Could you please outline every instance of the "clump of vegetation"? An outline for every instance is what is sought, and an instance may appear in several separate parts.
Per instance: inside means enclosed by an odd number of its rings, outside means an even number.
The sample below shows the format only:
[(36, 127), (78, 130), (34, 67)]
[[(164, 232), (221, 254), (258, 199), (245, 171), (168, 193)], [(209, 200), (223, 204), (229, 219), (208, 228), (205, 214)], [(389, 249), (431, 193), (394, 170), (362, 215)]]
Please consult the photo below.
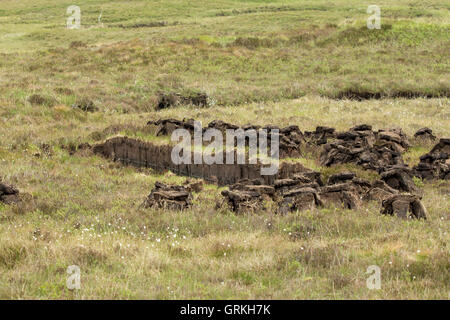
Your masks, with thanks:
[(56, 102), (54, 98), (46, 96), (43, 96), (39, 94), (33, 94), (28, 98), (28, 102), (35, 106), (45, 106), (50, 107), (54, 106)]
[(187, 105), (195, 106), (200, 107), (208, 107), (212, 105), (212, 101), (206, 93), (193, 91), (185, 91), (184, 93), (172, 92), (160, 92), (159, 97), (156, 108), (158, 110), (173, 107)]
[(95, 106), (94, 102), (87, 98), (82, 98), (78, 100), (72, 105), (72, 108), (76, 108), (86, 112), (94, 112), (98, 110), (98, 107)]

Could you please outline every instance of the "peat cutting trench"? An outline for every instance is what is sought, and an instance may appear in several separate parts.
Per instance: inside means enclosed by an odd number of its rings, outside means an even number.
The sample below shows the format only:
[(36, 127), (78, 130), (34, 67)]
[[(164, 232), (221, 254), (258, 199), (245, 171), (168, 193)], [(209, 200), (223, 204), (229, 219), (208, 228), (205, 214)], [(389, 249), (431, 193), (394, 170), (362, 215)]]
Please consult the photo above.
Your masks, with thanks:
[[(334, 128), (318, 127), (312, 132), (301, 132), (297, 126), (278, 128), (274, 126), (246, 126), (241, 129), (279, 129), (280, 161), (278, 173), (271, 175), (261, 175), (261, 164), (174, 164), (171, 157), (173, 147), (121, 136), (111, 138), (92, 147), (94, 153), (113, 160), (139, 167), (148, 167), (160, 170), (170, 170), (179, 175), (198, 178), (223, 186), (229, 186), (228, 190), (221, 191), (224, 200), (234, 212), (260, 209), (264, 200), (274, 201), (277, 206), (276, 212), (284, 213), (332, 204), (349, 209), (359, 208), (364, 201), (373, 200), (381, 202), (382, 206), (381, 213), (406, 218), (426, 218), (426, 208), (421, 204), (422, 191), (414, 182), (413, 177), (429, 180), (437, 179), (450, 180), (450, 139), (442, 137), (430, 152), (420, 157), (420, 163), (412, 168), (405, 164), (402, 155), (411, 147), (408, 138), (401, 129), (381, 129), (375, 132), (370, 125), (364, 124), (353, 127), (344, 132), (337, 132)], [(282, 159), (286, 158), (300, 158), (305, 148), (315, 148), (319, 156), (320, 165), (328, 167), (338, 164), (352, 163), (365, 170), (372, 170), (378, 174), (379, 179), (370, 182), (357, 176), (354, 172), (345, 171), (334, 174), (325, 181), (321, 181), (321, 173), (307, 168), (299, 162)], [(191, 206), (190, 198), (192, 191), (189, 187), (158, 184), (147, 199), (147, 203), (158, 203), (159, 208), (168, 204), (182, 209)], [(194, 132), (194, 119), (163, 119), (148, 122), (147, 126), (153, 126), (157, 137), (171, 135), (174, 130), (182, 128)], [(413, 136), (416, 141), (437, 141), (430, 128), (422, 128)], [(212, 127), (223, 132), (228, 129), (238, 129), (238, 126), (221, 121), (212, 121), (205, 130)]]
[[(261, 175), (261, 168), (262, 164), (188, 164), (175, 164), (171, 157), (173, 145), (159, 145), (132, 138), (124, 137), (114, 137), (101, 144), (93, 146), (93, 152), (115, 161), (139, 167), (147, 167), (159, 170), (169, 170), (179, 175), (197, 178), (223, 186), (235, 183), (243, 179), (262, 179), (265, 184), (273, 184), (276, 179), (289, 177), (296, 173), (311, 171), (299, 163), (281, 162), (277, 175)], [(224, 151), (224, 158), (227, 156)]]

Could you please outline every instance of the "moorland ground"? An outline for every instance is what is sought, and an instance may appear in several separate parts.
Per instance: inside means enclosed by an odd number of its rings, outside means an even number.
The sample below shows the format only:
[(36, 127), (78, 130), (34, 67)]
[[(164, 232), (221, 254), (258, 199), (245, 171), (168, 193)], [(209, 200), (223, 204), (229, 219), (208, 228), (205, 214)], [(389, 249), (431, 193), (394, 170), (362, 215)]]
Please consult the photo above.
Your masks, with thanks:
[[(332, 207), (281, 215), (268, 211), (238, 215), (215, 207), (222, 189), (210, 184), (194, 197), (194, 208), (181, 212), (138, 208), (156, 181), (180, 182), (185, 180), (171, 173), (127, 167), (90, 154), (68, 153), (68, 147), (85, 142), (93, 144), (117, 133), (152, 139), (143, 129), (147, 121), (162, 118), (194, 118), (206, 122), (217, 119), (239, 124), (298, 125), (301, 130), (312, 130), (320, 124), (343, 130), (364, 122), (377, 128), (401, 127), (410, 137), (421, 127), (430, 127), (438, 137), (450, 137), (449, 76), (449, 5), (441, 1), (376, 1), (381, 8), (381, 30), (368, 30), (366, 24), (368, 2), (348, 0), (330, 1), (230, 1), (98, 1), (3, 0), (0, 6), (0, 178), (32, 197), (14, 206), (0, 205), (0, 299), (100, 299), (137, 298), (180, 299), (184, 298), (363, 299), (449, 299), (449, 250), (450, 186), (448, 181), (415, 181), (424, 191), (423, 202), (429, 212), (427, 221), (406, 221), (381, 215), (379, 203), (370, 202), (360, 210), (346, 210)], [(155, 111), (160, 92), (206, 92), (210, 98), (209, 108), (186, 106)], [(344, 168), (369, 176), (356, 166), (321, 168), (314, 154), (305, 154), (304, 165), (328, 175)], [(67, 266), (79, 265), (82, 276), (82, 289), (73, 291), (66, 288)], [(403, 158), (411, 166), (434, 145), (414, 142)], [(74, 4), (81, 8), (81, 30), (66, 29), (67, 7)], [(370, 264), (381, 267), (381, 290), (368, 290), (366, 269)], [(92, 101), (98, 110), (89, 113), (70, 106), (82, 99)]]

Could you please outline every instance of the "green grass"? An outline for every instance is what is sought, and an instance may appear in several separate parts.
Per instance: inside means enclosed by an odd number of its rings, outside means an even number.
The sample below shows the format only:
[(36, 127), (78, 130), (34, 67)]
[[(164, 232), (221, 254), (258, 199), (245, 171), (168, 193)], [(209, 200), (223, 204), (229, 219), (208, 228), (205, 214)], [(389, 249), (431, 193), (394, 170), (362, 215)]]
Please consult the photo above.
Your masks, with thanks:
[[(215, 209), (222, 189), (209, 184), (194, 197), (194, 207), (182, 213), (138, 208), (157, 180), (180, 183), (185, 179), (171, 173), (128, 167), (82, 152), (70, 156), (66, 147), (84, 142), (95, 143), (119, 134), (157, 142), (167, 142), (168, 138), (156, 138), (144, 128), (147, 121), (162, 118), (196, 118), (205, 124), (216, 119), (239, 124), (298, 125), (303, 132), (324, 124), (342, 130), (364, 122), (379, 128), (400, 127), (411, 137), (418, 128), (429, 126), (438, 137), (450, 137), (449, 73), (449, 6), (440, 1), (380, 1), (382, 30), (366, 30), (367, 4), (352, 0), (326, 1), (174, 1), (76, 1), (82, 11), (82, 29), (66, 30), (66, 9), (72, 1), (0, 1), (0, 178), (32, 196), (18, 206), (0, 205), (0, 299), (248, 299), (448, 299), (450, 188), (448, 181), (415, 182), (424, 191), (423, 202), (428, 211), (428, 221), (405, 221), (379, 215), (380, 203), (369, 202), (360, 210), (350, 211), (332, 207), (280, 216), (273, 213), (272, 207), (258, 213), (237, 215), (223, 208)], [(187, 106), (154, 111), (160, 91), (206, 92), (214, 102), (210, 108)], [(377, 176), (354, 166), (321, 168), (313, 151), (298, 161), (321, 172), (325, 178), (341, 169), (357, 171), (359, 176), (372, 180)], [(72, 292), (66, 288), (67, 267), (74, 264), (81, 267), (82, 290)], [(381, 267), (382, 290), (366, 289), (366, 268), (374, 264)], [(413, 146), (403, 157), (411, 166), (434, 145), (413, 141)], [(83, 98), (93, 101), (99, 110), (90, 114), (70, 107)], [(375, 98), (361, 101), (344, 99), (350, 96)], [(102, 9), (103, 28), (96, 21)]]
[[(62, 104), (72, 104), (76, 97), (90, 96), (102, 109), (122, 112), (147, 111), (154, 108), (157, 91), (197, 90), (206, 92), (220, 105), (238, 104), (255, 101), (275, 101), (300, 97), (306, 94), (318, 94), (334, 98), (344, 96), (350, 91), (363, 95), (449, 97), (448, 60), (449, 40), (448, 7), (437, 2), (432, 6), (409, 6), (410, 1), (402, 1), (396, 6), (380, 3), (382, 9), (382, 30), (370, 30), (366, 28), (366, 7), (357, 2), (348, 0), (329, 5), (324, 1), (252, 2), (230, 1), (213, 2), (195, 1), (184, 4), (180, 1), (133, 1), (133, 5), (122, 2), (81, 1), (78, 5), (82, 8), (82, 28), (78, 31), (65, 29), (65, 9), (69, 3), (61, 1), (56, 5), (41, 5), (24, 1), (19, 5), (6, 2), (4, 22), (0, 27), (0, 52), (4, 52), (2, 62), (2, 77), (13, 80), (0, 86), (0, 92), (17, 104), (27, 104), (26, 98), (35, 93), (50, 97)], [(94, 26), (103, 7), (103, 28)], [(55, 92), (56, 88), (70, 88), (73, 93), (68, 95)], [(412, 13), (420, 10), (424, 14), (419, 17)]]

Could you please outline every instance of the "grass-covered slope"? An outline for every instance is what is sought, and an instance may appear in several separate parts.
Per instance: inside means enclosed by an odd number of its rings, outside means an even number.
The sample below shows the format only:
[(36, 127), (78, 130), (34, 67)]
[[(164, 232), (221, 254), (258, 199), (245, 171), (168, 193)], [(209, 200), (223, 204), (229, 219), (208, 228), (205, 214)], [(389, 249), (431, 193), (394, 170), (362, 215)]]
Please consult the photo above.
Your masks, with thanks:
[[(269, 211), (239, 215), (215, 208), (216, 201), (221, 201), (220, 189), (210, 184), (194, 198), (194, 207), (184, 213), (138, 208), (157, 180), (180, 182), (185, 180), (172, 174), (128, 167), (80, 152), (70, 156), (68, 149), (82, 142), (95, 143), (117, 134), (153, 140), (143, 129), (147, 121), (162, 118), (196, 118), (205, 124), (214, 119), (240, 124), (298, 125), (303, 132), (322, 124), (343, 130), (360, 123), (370, 123), (374, 128), (401, 127), (410, 137), (420, 127), (429, 126), (438, 137), (450, 137), (449, 74), (449, 6), (441, 1), (380, 1), (382, 30), (367, 30), (367, 3), (352, 0), (326, 1), (97, 1), (76, 1), (82, 12), (82, 29), (66, 30), (66, 9), (73, 1), (26, 0), (18, 1), (0, 1), (0, 178), (33, 197), (17, 206), (0, 205), (0, 298), (62, 299), (147, 298), (259, 298), (312, 299), (337, 298), (448, 299), (449, 285), (449, 250), (450, 186), (448, 181), (416, 182), (424, 190), (423, 203), (429, 212), (427, 221), (406, 221), (380, 215), (379, 203), (373, 202), (356, 211), (328, 208), (280, 216)], [(182, 107), (155, 111), (159, 92), (188, 92), (205, 91), (212, 101), (209, 108)], [(71, 264), (81, 267), (82, 290), (71, 291), (66, 288), (67, 269)], [(366, 269), (371, 265), (381, 266), (382, 290), (368, 290)], [(307, 167), (322, 171), (326, 177), (340, 169), (360, 170), (354, 167), (322, 168), (312, 153), (302, 160)], [(419, 156), (429, 151), (432, 145), (414, 145), (403, 157), (409, 165), (417, 164)], [(83, 98), (93, 102), (97, 111), (87, 113), (70, 106)], [(103, 27), (97, 22), (101, 11)]]
[[(1, 76), (0, 91), (4, 98), (13, 100), (14, 104), (27, 104), (27, 98), (33, 93), (38, 93), (48, 100), (46, 104), (71, 104), (79, 96), (88, 96), (104, 110), (129, 111), (147, 111), (154, 107), (157, 92), (196, 90), (206, 92), (216, 104), (224, 105), (255, 101), (276, 101), (287, 98), (297, 98), (307, 94), (321, 95), (333, 98), (352, 97), (363, 99), (373, 97), (449, 97), (448, 59), (449, 43), (448, 6), (439, 1), (427, 5), (409, 1), (381, 2), (381, 30), (370, 30), (366, 28), (367, 6), (359, 1), (340, 0), (331, 4), (327, 1), (146, 1), (118, 2), (83, 1), (76, 4), (81, 7), (81, 30), (68, 30), (65, 25), (68, 16), (65, 10), (72, 2), (59, 0), (56, 5), (46, 1), (2, 1), (2, 15), (0, 27)], [(98, 24), (100, 12), (103, 25)]]

